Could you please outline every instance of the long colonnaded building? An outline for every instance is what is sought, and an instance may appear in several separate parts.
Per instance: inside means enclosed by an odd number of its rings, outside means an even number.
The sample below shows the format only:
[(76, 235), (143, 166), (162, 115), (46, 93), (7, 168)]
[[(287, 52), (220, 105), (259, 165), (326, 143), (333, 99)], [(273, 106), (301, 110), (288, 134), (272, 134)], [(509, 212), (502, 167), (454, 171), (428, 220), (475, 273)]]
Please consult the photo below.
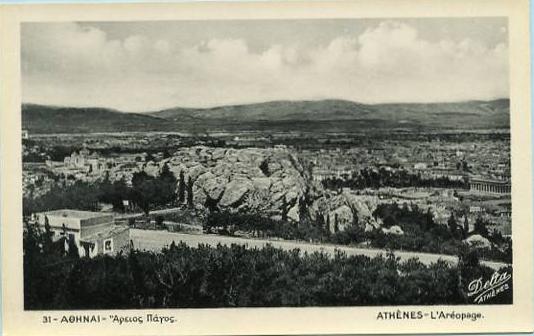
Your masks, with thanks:
[(469, 177), (469, 186), (470, 190), (483, 193), (506, 194), (511, 194), (511, 185), (510, 180), (503, 180), (493, 179), (478, 177)]

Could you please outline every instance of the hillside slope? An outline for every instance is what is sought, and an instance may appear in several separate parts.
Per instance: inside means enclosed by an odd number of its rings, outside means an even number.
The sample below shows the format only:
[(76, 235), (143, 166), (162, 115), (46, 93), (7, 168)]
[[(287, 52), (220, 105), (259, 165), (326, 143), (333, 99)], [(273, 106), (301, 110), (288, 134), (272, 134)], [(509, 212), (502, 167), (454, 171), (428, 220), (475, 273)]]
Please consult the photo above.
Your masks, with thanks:
[(466, 129), (509, 128), (509, 99), (488, 101), (472, 101), (452, 103), (402, 104), (382, 104), (370, 105), (341, 100), (299, 101), (276, 101), (261, 103), (197, 109), (193, 108), (175, 108), (146, 113), (127, 113), (101, 108), (81, 108), (57, 107), (29, 104), (22, 105), (22, 125), (32, 133), (72, 133), (146, 131), (175, 131), (196, 132), (219, 131), (270, 131), (275, 132), (298, 131), (351, 132), (378, 129), (437, 129)]
[(22, 127), (32, 133), (84, 133), (105, 132), (159, 130), (165, 129), (169, 124), (167, 120), (153, 116), (143, 114), (125, 113), (109, 109), (99, 108), (80, 108), (58, 107), (30, 104), (22, 104)]
[(472, 101), (452, 103), (436, 103), (382, 104), (370, 105), (341, 100), (301, 101), (277, 101), (254, 104), (225, 106), (202, 109), (191, 109), (175, 108), (149, 113), (149, 115), (181, 122), (218, 120), (228, 122), (272, 122), (297, 121), (358, 121), (366, 125), (384, 123), (389, 127), (418, 126), (424, 127), (465, 128), (505, 128), (509, 126), (509, 99), (504, 99), (489, 101)]

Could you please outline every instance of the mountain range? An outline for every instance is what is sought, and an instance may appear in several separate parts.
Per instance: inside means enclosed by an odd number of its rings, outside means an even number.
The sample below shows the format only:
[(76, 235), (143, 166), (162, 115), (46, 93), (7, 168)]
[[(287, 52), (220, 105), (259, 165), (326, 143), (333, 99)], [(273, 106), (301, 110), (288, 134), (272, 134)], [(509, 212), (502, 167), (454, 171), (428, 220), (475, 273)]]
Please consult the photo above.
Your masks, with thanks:
[(203, 132), (212, 131), (295, 131), (353, 132), (377, 129), (469, 129), (508, 128), (510, 123), (509, 98), (488, 101), (471, 101), (448, 103), (418, 103), (364, 104), (343, 100), (296, 101), (274, 101), (262, 103), (224, 106), (209, 108), (174, 108), (144, 113), (127, 113), (105, 108), (87, 108), (59, 107), (31, 104), (22, 104), (22, 126), (31, 133), (78, 133), (101, 132), (148, 131)]

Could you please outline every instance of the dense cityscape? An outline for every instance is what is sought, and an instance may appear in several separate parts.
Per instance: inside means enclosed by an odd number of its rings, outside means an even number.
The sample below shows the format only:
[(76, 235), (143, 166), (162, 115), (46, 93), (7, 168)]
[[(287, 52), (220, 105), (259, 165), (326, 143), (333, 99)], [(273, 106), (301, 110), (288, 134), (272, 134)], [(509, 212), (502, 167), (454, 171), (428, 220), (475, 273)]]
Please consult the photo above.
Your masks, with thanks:
[[(512, 263), (509, 133), (496, 131), (417, 133), (321, 135), (306, 135), (224, 134), (198, 136), (167, 133), (75, 135), (25, 135), (23, 142), (24, 211), (30, 223), (39, 223), (42, 230), (48, 225), (54, 240), (71, 237), (70, 249), (78, 249), (81, 256), (114, 255), (136, 250), (158, 251), (181, 242), (193, 247), (199, 244), (234, 244), (246, 238), (252, 246), (271, 246), (287, 249), (281, 242), (292, 242), (291, 248), (298, 248), (311, 253), (325, 251), (324, 247), (347, 246), (354, 248), (349, 254), (375, 256), (394, 250), (405, 261), (414, 256), (426, 263), (455, 258), (466, 250), (476, 252), (482, 263), (495, 269)], [(108, 227), (85, 232), (66, 225), (67, 218), (86, 218), (110, 223)]]

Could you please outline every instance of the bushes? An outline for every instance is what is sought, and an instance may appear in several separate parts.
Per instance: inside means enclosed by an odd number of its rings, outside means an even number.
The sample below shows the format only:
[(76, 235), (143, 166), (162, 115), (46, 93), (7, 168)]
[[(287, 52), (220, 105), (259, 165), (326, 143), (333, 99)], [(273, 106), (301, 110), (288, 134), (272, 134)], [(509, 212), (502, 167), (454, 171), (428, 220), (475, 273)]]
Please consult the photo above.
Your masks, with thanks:
[[(406, 206), (399, 207), (396, 203), (391, 204), (383, 204), (378, 206), (373, 215), (382, 218), (386, 224), (385, 218), (394, 218), (395, 224), (400, 226), (405, 234), (401, 235), (391, 235), (385, 234), (379, 229), (373, 232), (367, 234), (372, 247), (382, 248), (454, 255), (459, 253), (464, 244), (462, 240), (467, 236), (467, 232), (461, 227), (457, 225), (456, 221), (452, 215), (449, 219), (447, 226), (434, 223), (429, 212), (425, 213), (414, 206), (411, 210)], [(475, 230), (469, 234), (481, 234), (480, 231), (493, 243), (492, 248), (481, 251), (480, 256), (486, 259), (502, 261), (512, 263), (512, 243), (511, 239), (502, 237), (499, 233), (489, 234), (486, 228), (487, 223), (479, 218), (475, 226)]]
[(372, 188), (377, 189), (383, 187), (396, 187), (400, 188), (407, 187), (447, 188), (468, 189), (468, 184), (466, 180), (452, 180), (447, 177), (431, 178), (422, 178), (419, 174), (410, 172), (403, 169), (388, 169), (384, 167), (378, 167), (378, 169), (374, 168), (365, 168), (353, 173), (351, 177), (341, 178), (334, 177), (323, 180), (322, 183), (325, 188), (334, 190), (346, 187), (353, 189), (359, 189)]
[(98, 181), (91, 183), (78, 180), (71, 185), (54, 185), (50, 191), (44, 195), (36, 199), (28, 198), (24, 198), (23, 203), (23, 214), (26, 215), (41, 211), (65, 208), (94, 211), (98, 211), (98, 202), (103, 202), (112, 204), (115, 211), (125, 211), (123, 200), (131, 200), (147, 214), (152, 209), (157, 206), (173, 204), (176, 199), (176, 187), (177, 181), (173, 174), (165, 164), (162, 169), (161, 173), (156, 177), (149, 175), (144, 172), (138, 172), (133, 174), (132, 181), (133, 186), (129, 187), (124, 180), (120, 180), (112, 182), (106, 176), (102, 181)]
[[(346, 306), (464, 304), (469, 302), (465, 294), (466, 282), (475, 276), (491, 274), (491, 270), (478, 265), (477, 259), (464, 257), (461, 270), (442, 261), (427, 266), (414, 259), (402, 262), (392, 254), (371, 258), (363, 256), (347, 256), (340, 252), (331, 257), (321, 253), (305, 254), (297, 250), (286, 251), (268, 246), (261, 249), (249, 249), (240, 245), (210, 247), (202, 245), (195, 249), (182, 244), (174, 244), (160, 253), (132, 251), (129, 255), (100, 256), (93, 259), (61, 257), (38, 252), (38, 240), (25, 240), (25, 309), (78, 309), (242, 307), (317, 306)], [(511, 304), (511, 296), (505, 302)], [(459, 278), (467, 279), (460, 283)]]

